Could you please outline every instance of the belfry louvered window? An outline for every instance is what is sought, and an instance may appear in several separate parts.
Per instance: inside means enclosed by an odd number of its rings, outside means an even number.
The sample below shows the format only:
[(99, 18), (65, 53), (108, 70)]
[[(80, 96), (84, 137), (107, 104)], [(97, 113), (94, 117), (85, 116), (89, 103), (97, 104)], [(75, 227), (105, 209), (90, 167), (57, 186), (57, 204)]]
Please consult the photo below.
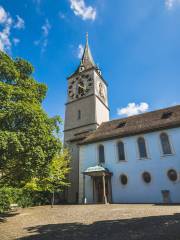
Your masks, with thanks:
[(147, 157), (147, 152), (145, 140), (143, 137), (139, 137), (137, 141), (138, 145), (139, 155), (140, 158), (147, 158), (148, 156)]
[(161, 133), (160, 137), (162, 149), (162, 151), (164, 155), (168, 154), (172, 154), (171, 146), (170, 143), (168, 134), (165, 133)]

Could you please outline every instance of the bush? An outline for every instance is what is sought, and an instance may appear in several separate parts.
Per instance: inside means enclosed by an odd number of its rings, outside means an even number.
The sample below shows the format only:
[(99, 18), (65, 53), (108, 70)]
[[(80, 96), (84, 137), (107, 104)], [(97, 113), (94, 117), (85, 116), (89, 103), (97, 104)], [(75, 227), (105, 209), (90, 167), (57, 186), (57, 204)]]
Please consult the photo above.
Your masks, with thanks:
[(4, 188), (0, 188), (0, 213), (2, 213), (10, 210), (10, 205), (12, 204), (16, 204), (20, 207), (28, 207), (33, 206), (50, 204), (51, 200), (51, 194), (50, 192), (38, 191), (23, 189), (12, 188), (6, 187), (2, 187)]
[(19, 198), (17, 201), (18, 206), (23, 207), (37, 206), (42, 205), (50, 204), (50, 202), (51, 196), (49, 192), (42, 191), (38, 191), (23, 189)]
[(10, 194), (11, 190), (6, 188), (1, 188), (0, 191), (0, 213), (2, 213), (6, 211), (10, 210), (11, 198)]

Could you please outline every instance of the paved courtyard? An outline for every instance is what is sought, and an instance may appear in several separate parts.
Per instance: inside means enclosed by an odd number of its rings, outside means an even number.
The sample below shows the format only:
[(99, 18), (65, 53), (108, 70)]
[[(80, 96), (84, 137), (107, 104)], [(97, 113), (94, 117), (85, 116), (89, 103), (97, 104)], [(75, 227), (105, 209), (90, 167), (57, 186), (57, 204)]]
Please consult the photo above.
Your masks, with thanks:
[(48, 240), (54, 240), (58, 239), (69, 240), (108, 240), (136, 240), (141, 239), (150, 240), (180, 240), (180, 206), (169, 206), (147, 205), (122, 205), (87, 205), (86, 206), (66, 205), (56, 206), (53, 208), (46, 206), (23, 209), (8, 215), (0, 215), (0, 240), (18, 239), (25, 240), (37, 239)]

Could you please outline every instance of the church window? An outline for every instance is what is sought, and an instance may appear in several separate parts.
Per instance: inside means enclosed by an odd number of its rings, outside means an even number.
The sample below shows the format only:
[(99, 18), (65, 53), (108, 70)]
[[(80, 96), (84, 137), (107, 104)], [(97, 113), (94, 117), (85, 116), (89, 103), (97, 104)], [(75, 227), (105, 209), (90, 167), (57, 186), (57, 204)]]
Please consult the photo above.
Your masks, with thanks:
[(117, 143), (118, 156), (118, 160), (121, 161), (125, 161), (125, 156), (124, 143), (121, 141)]
[(128, 181), (128, 177), (124, 174), (120, 175), (120, 181), (122, 185), (127, 185)]
[(165, 133), (161, 133), (160, 137), (162, 149), (162, 151), (164, 155), (168, 154), (172, 154), (171, 146), (170, 145), (169, 136)]
[(82, 119), (81, 118), (81, 112), (82, 111), (78, 110), (78, 120)]
[(167, 173), (169, 179), (174, 182), (177, 181), (178, 176), (177, 172), (173, 169), (170, 169)]
[(104, 147), (103, 145), (99, 145), (98, 149), (99, 159), (99, 163), (104, 163), (105, 161)]
[(142, 177), (145, 183), (150, 183), (151, 181), (151, 176), (149, 172), (144, 172), (142, 175)]
[(145, 139), (143, 137), (139, 137), (137, 141), (138, 145), (139, 155), (140, 158), (147, 158), (147, 153)]

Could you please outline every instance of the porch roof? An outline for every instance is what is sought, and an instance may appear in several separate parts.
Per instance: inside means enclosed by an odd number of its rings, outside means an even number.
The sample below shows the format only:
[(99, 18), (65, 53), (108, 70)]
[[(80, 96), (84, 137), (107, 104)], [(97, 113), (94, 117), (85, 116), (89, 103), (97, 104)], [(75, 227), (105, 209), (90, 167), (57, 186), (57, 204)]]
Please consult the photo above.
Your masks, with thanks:
[(98, 165), (96, 166), (90, 167), (86, 169), (83, 173), (84, 175), (93, 176), (101, 176), (105, 174), (106, 175), (112, 175), (112, 173), (106, 168), (102, 166)]

